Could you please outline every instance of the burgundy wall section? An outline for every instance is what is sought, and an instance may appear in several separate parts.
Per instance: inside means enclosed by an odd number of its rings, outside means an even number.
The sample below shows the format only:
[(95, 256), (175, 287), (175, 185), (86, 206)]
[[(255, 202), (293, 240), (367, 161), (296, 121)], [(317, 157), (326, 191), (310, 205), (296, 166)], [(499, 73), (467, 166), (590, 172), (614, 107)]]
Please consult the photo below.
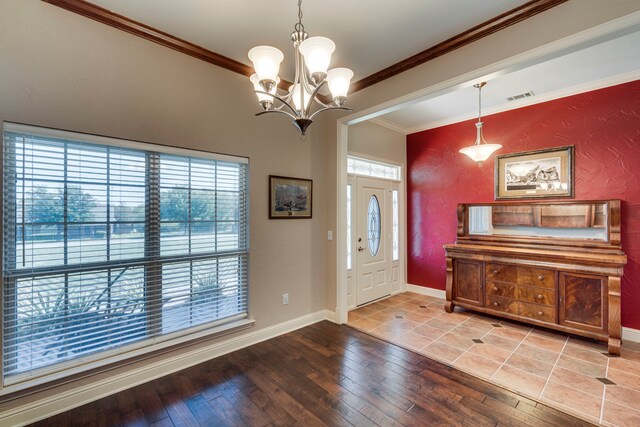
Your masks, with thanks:
[[(622, 324), (640, 330), (640, 80), (607, 88), (484, 117), (485, 140), (504, 145), (497, 153), (510, 153), (566, 145), (575, 145), (575, 199), (622, 199), (622, 245), (629, 259), (622, 282)], [(407, 169), (408, 283), (445, 290), (445, 255), (442, 245), (456, 241), (456, 208), (458, 203), (489, 202), (494, 200), (494, 172), (493, 155), (481, 168), (457, 151), (475, 141), (474, 119), (413, 134), (407, 136)]]

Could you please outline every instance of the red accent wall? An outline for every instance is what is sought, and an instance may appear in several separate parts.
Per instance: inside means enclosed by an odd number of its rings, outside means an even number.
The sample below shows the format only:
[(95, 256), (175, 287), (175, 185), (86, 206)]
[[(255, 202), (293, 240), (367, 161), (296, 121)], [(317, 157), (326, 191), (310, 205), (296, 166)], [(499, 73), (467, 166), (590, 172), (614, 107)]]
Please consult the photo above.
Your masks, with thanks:
[[(566, 145), (575, 145), (575, 199), (622, 199), (622, 246), (628, 257), (628, 262), (622, 282), (622, 325), (640, 330), (640, 80), (632, 82), (488, 116), (483, 118), (485, 140), (504, 145), (497, 153), (510, 153)], [(407, 187), (408, 283), (445, 290), (445, 255), (442, 245), (456, 241), (456, 208), (458, 203), (489, 202), (494, 200), (494, 171), (493, 156), (480, 167), (458, 152), (460, 148), (470, 145), (475, 141), (474, 119), (413, 134), (407, 136)]]

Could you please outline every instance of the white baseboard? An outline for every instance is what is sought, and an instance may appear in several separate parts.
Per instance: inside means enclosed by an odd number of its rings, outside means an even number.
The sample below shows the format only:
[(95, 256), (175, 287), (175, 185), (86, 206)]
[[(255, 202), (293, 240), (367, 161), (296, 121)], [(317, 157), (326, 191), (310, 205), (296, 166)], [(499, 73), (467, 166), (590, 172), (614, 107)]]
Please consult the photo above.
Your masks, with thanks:
[(622, 327), (622, 337), (623, 341), (629, 341), (636, 342), (640, 343), (640, 330), (626, 327)]
[[(406, 291), (417, 293), (422, 295), (426, 295), (444, 299), (446, 298), (446, 293), (444, 290), (440, 290), (426, 287), (409, 284), (406, 284)], [(640, 342), (640, 330), (626, 327), (622, 327), (622, 337), (623, 341)]]
[(446, 292), (443, 290), (409, 284), (406, 284), (406, 291), (412, 292), (420, 294), (434, 297), (442, 299), (446, 299)]
[(335, 322), (335, 313), (329, 310), (321, 310), (285, 322), (214, 343), (210, 345), (182, 353), (170, 358), (146, 364), (143, 368), (132, 371), (119, 373), (109, 377), (59, 393), (54, 394), (22, 404), (13, 402), (0, 411), (0, 425), (22, 426), (35, 422), (118, 392), (220, 356), (278, 336), (324, 320)]

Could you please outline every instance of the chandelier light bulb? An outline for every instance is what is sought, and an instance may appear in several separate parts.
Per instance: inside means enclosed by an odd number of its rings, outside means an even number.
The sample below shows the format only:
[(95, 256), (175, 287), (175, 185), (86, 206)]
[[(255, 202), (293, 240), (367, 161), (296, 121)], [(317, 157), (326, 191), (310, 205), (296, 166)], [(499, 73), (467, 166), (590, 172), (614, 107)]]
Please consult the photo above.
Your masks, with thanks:
[[(300, 84), (294, 84), (288, 89), (291, 94), (293, 103), (298, 111), (301, 111), (302, 107), (301, 103), (300, 88)], [(304, 90), (304, 107), (308, 106), (309, 102), (311, 98), (311, 94)]]
[(327, 76), (327, 81), (331, 92), (334, 99), (337, 98), (346, 98), (350, 85), (351, 80), (354, 74), (353, 71), (347, 68), (335, 68), (328, 71)]
[(280, 64), (283, 61), (284, 57), (283, 53), (279, 49), (268, 46), (258, 46), (251, 49), (248, 53), (248, 57), (252, 62), (255, 70), (258, 77), (259, 81), (277, 81)]
[[(258, 93), (258, 91), (263, 92), (265, 91), (260, 82), (259, 76), (255, 73), (250, 76), (250, 80), (254, 87), (259, 102), (264, 106), (265, 101), (269, 107), (273, 102), (273, 97), (263, 93)], [(280, 78), (276, 76), (275, 84), (268, 92), (272, 94), (276, 94), (277, 86), (280, 82)]]
[(331, 58), (331, 56), (335, 50), (335, 43), (326, 37), (319, 37), (318, 36), (308, 38), (299, 45), (299, 50), (303, 57), (309, 73), (313, 75), (319, 73), (326, 75)]

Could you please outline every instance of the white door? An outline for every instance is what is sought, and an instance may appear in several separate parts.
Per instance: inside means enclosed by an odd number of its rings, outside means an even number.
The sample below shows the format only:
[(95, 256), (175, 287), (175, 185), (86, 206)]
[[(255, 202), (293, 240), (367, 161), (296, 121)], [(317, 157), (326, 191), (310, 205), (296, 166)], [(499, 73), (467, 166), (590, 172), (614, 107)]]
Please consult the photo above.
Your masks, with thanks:
[(389, 230), (385, 230), (389, 224), (387, 196), (389, 192), (389, 181), (357, 177), (357, 193), (355, 249), (357, 279), (356, 284), (356, 304), (361, 305), (391, 294), (391, 285), (388, 274), (390, 253), (388, 241)]

